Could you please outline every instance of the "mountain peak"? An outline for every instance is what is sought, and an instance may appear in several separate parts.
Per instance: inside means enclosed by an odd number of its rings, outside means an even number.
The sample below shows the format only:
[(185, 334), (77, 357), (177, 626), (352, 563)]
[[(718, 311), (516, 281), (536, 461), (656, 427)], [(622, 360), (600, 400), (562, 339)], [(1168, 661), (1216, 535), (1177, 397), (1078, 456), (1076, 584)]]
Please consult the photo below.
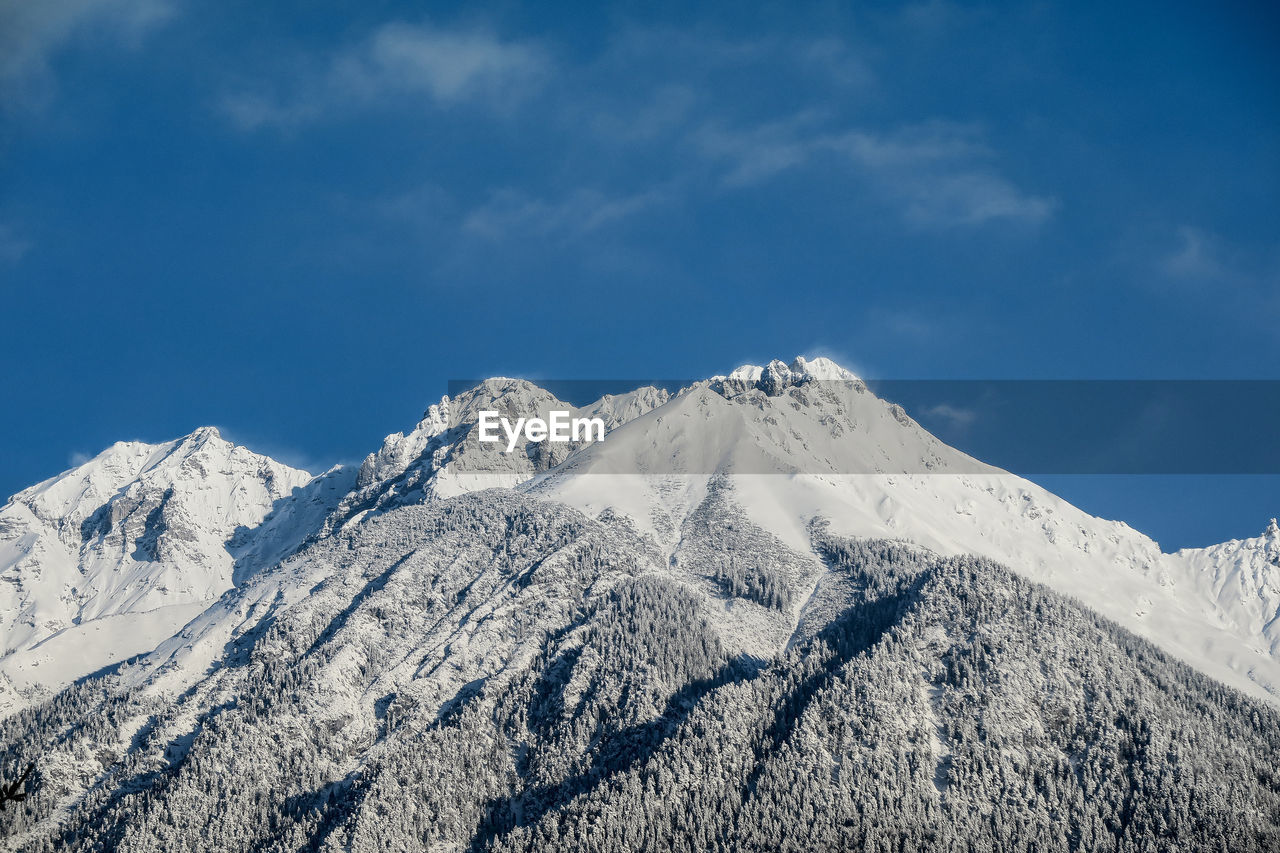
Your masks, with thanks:
[(713, 386), (735, 394), (752, 389), (758, 389), (771, 397), (780, 395), (788, 388), (811, 381), (832, 381), (855, 382), (861, 381), (857, 375), (824, 356), (811, 360), (798, 356), (789, 364), (777, 358), (762, 366), (746, 364), (738, 367), (727, 376), (712, 377)]
[(797, 356), (790, 365), (790, 370), (794, 373), (801, 373), (813, 379), (820, 380), (857, 381), (860, 377), (832, 360), (825, 357), (819, 357), (809, 360), (801, 356)]
[(224, 439), (219, 430), (213, 426), (203, 426), (182, 437), (165, 444), (156, 445), (157, 449), (166, 447), (170, 448), (166, 456), (175, 460), (184, 459), (190, 455), (206, 449), (215, 451), (231, 452), (237, 445)]
[(184, 439), (185, 441), (202, 443), (214, 440), (224, 440), (220, 432), (216, 426), (204, 426), (195, 430)]
[(1280, 524), (1278, 524), (1276, 518), (1271, 518), (1268, 526), (1264, 532), (1264, 537), (1274, 540), (1280, 541)]
[(727, 379), (753, 383), (763, 381), (774, 382), (785, 379), (789, 384), (797, 384), (802, 381), (810, 380), (831, 381), (859, 381), (858, 376), (827, 357), (818, 357), (811, 360), (798, 355), (789, 364), (779, 359), (773, 359), (765, 366), (746, 364), (740, 366), (725, 377), (713, 377), (713, 379)]
[[(215, 427), (202, 427), (186, 436), (162, 443), (120, 442), (71, 469), (19, 493), (0, 509), (0, 568), (7, 580), (0, 598), (0, 710), (151, 647), (231, 587), (236, 565), (228, 543), (247, 547), (250, 532), (312, 481), (312, 476), (225, 440)], [(87, 645), (66, 651), (82, 640)]]

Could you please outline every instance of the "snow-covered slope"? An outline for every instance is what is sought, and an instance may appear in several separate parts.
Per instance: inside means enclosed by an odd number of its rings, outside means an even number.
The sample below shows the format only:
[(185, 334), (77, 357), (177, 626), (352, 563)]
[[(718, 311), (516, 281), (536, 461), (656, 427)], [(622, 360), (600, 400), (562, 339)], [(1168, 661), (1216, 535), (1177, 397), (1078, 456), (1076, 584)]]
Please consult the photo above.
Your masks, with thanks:
[(901, 539), (944, 554), (977, 554), (1000, 561), (1032, 579), (1066, 593), (1209, 674), (1251, 694), (1276, 701), (1280, 693), (1280, 659), (1272, 638), (1279, 609), (1280, 568), (1264, 559), (1265, 548), (1232, 543), (1194, 555), (1163, 555), (1156, 542), (1120, 522), (1095, 518), (1027, 480), (986, 465), (938, 441), (894, 405), (873, 396), (857, 378), (827, 360), (745, 367), (689, 388), (667, 404), (615, 430), (603, 444), (583, 449), (565, 464), (524, 486), (533, 493), (595, 514), (605, 510), (629, 516), (673, 552), (680, 548), (686, 520), (706, 501), (708, 483), (719, 477), (732, 482), (732, 499), (750, 521), (773, 534), (795, 551), (807, 552), (812, 522), (825, 519), (839, 535)]
[[(937, 440), (897, 406), (876, 397), (857, 377), (827, 359), (742, 367), (671, 394), (648, 387), (576, 408), (526, 380), (496, 378), (431, 407), (412, 431), (391, 435), (357, 470), (337, 468), (315, 479), (229, 444), (208, 429), (168, 445), (119, 444), (82, 467), (21, 493), (0, 512), (0, 603), (5, 605), (0, 637), (11, 654), (0, 660), (0, 705), (18, 706), (16, 689), (36, 693), (161, 643), (222, 593), (294, 553), (301, 544), (361, 535), (376, 518), (399, 507), (439, 502), (484, 489), (516, 490), (640, 533), (660, 556), (655, 570), (704, 593), (709, 619), (733, 652), (763, 659), (795, 642), (828, 592), (827, 568), (811, 547), (816, 524), (837, 535), (898, 540), (945, 555), (985, 555), (1075, 598), (1217, 679), (1274, 702), (1280, 694), (1280, 534), (1171, 555), (1126, 524), (1094, 518), (1029, 481), (982, 463)], [(606, 419), (606, 441), (576, 445), (520, 443), (513, 453), (477, 441), (476, 420), (481, 409), (496, 409), (513, 420), (563, 409)], [(199, 616), (206, 636), (228, 636), (248, 605), (234, 597)], [(169, 650), (167, 671), (184, 684), (210, 662)], [(266, 599), (302, 600), (312, 585), (273, 589)]]
[(1078, 849), (1274, 851), (1280, 832), (1280, 793), (1271, 782), (1280, 753), (1280, 714), (1227, 691), (1087, 610), (980, 558), (940, 558), (892, 543), (813, 536), (830, 574), (818, 607), (805, 605), (807, 634), (784, 654), (753, 661), (736, 653), (719, 614), (744, 602), (785, 610), (789, 566), (762, 584), (731, 570), (724, 595), (701, 594), (697, 578), (725, 554), (742, 570), (753, 554), (775, 547), (766, 533), (744, 530), (727, 504), (703, 506), (685, 533), (708, 547), (673, 566), (626, 526), (505, 489), (388, 508), (252, 577), (149, 656), (0, 725), (0, 767), (38, 766), (38, 783), (21, 805), (0, 811), (0, 848), (16, 850), (245, 851), (399, 851), (1069, 849), (1055, 839), (1079, 839)]
[[(570, 406), (529, 382), (496, 378), (432, 408), (413, 432), (391, 436), (358, 470), (336, 469), (313, 480), (206, 434), (158, 447), (119, 445), (89, 465), (19, 495), (4, 511), (3, 545), (31, 613), (48, 610), (35, 585), (53, 570), (91, 568), (97, 591), (74, 612), (92, 616), (0, 661), (73, 659), (127, 632), (151, 652), (1, 722), (4, 769), (39, 762), (40, 783), (21, 809), (0, 814), (10, 848), (247, 849), (542, 849), (558, 837), (576, 845), (594, 827), (630, 828), (636, 814), (681, 836), (687, 814), (715, 816), (729, 830), (762, 815), (774, 850), (780, 833), (801, 837), (824, 815), (836, 849), (884, 838), (885, 816), (858, 808), (884, 804), (921, 850), (973, 817), (980, 850), (1018, 825), (1049, 839), (1046, 813), (1063, 813), (1090, 850), (1148, 844), (1156, 832), (1176, 849), (1274, 848), (1276, 717), (1114, 626), (1112, 619), (1215, 678), (1274, 703), (1278, 675), (1272, 635), (1280, 593), (1280, 528), (1255, 539), (1170, 555), (1124, 524), (1093, 518), (1040, 488), (947, 447), (837, 364), (799, 359), (713, 377), (670, 396), (650, 388), (581, 408), (608, 419), (606, 441), (578, 446), (523, 444), (511, 455), (474, 440), (481, 408), (520, 418)], [(217, 600), (139, 609), (174, 596), (174, 588), (191, 597), (224, 588)], [(155, 616), (185, 605), (182, 628)], [(850, 842), (852, 819), (865, 820), (871, 834)], [(1011, 575), (1000, 563), (1096, 610)], [(919, 837), (922, 815), (938, 827)]]
[(1280, 654), (1280, 527), (1274, 517), (1261, 536), (1242, 540), (1235, 540), (1201, 549), (1183, 549), (1164, 558), (1172, 574), (1190, 579), (1202, 597), (1233, 621), (1234, 628), (1244, 635), (1256, 638), (1260, 649), (1273, 657)]
[[(230, 587), (256, 558), (280, 555), (315, 526), (316, 500), (324, 501), (310, 475), (225, 441), (214, 428), (204, 428), (176, 441), (155, 445), (136, 442), (119, 442), (90, 461), (14, 496), (0, 511), (0, 665), (0, 712), (121, 659), (152, 649)], [(268, 517), (272, 522), (265, 536), (254, 534)], [(294, 505), (294, 495), (308, 498)]]
[(514, 453), (478, 441), (474, 427), (480, 409), (496, 409), (516, 419), (559, 409), (604, 420), (609, 430), (667, 401), (667, 391), (648, 387), (599, 400), (578, 410), (528, 381), (498, 378), (431, 407), (412, 432), (392, 434), (358, 469), (337, 467), (317, 478), (227, 442), (211, 427), (166, 444), (118, 443), (83, 465), (14, 496), (0, 511), (0, 672), (0, 716), (91, 672), (156, 647), (229, 589), (294, 552), (305, 541), (395, 505), (441, 499), (484, 488), (514, 486), (560, 463), (577, 448), (563, 445), (528, 445), (522, 438)]

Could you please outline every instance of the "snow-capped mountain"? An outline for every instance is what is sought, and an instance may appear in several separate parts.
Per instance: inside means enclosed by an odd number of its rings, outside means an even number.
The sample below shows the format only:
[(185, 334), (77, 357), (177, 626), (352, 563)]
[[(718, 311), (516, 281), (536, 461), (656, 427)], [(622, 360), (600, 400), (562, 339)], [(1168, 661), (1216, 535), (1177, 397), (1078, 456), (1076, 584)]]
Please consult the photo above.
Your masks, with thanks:
[(479, 408), (494, 408), (516, 417), (560, 409), (605, 420), (608, 429), (664, 403), (669, 395), (662, 389), (642, 388), (576, 409), (527, 381), (498, 378), (431, 407), (412, 432), (392, 435), (357, 468), (339, 467), (316, 477), (225, 441), (213, 427), (165, 444), (120, 442), (82, 465), (17, 494), (0, 511), (0, 616), (0, 715), (12, 711), (103, 667), (150, 650), (255, 571), (280, 561), (305, 541), (373, 510), (415, 500), (440, 499), (481, 488), (514, 486), (561, 462), (575, 448), (520, 444), (513, 455), (477, 442), (472, 428)]
[[(0, 513), (0, 549), (7, 602), (0, 673), (8, 709), (112, 662), (152, 649), (228, 590), (293, 553), (303, 542), (349, 534), (382, 512), (490, 488), (515, 489), (632, 527), (660, 551), (663, 570), (714, 591), (754, 583), (737, 564), (717, 574), (687, 568), (705, 562), (719, 523), (761, 530), (764, 551), (785, 571), (769, 587), (785, 608), (740, 604), (713, 614), (731, 648), (763, 659), (802, 635), (806, 602), (821, 597), (826, 568), (810, 546), (815, 523), (843, 536), (895, 539), (944, 555), (981, 554), (1075, 598), (1217, 679), (1273, 702), (1279, 685), (1280, 568), (1275, 561), (1275, 535), (1171, 555), (1125, 524), (1092, 517), (1030, 482), (989, 466), (938, 441), (897, 406), (874, 396), (858, 377), (825, 358), (738, 368), (672, 393), (647, 387), (576, 408), (526, 380), (496, 378), (430, 407), (413, 430), (390, 435), (356, 470), (339, 468), (316, 478), (231, 445), (209, 429), (165, 445), (119, 444), (79, 468), (16, 495)], [(513, 454), (477, 441), (475, 425), (480, 409), (494, 409), (514, 419), (561, 409), (607, 421), (607, 441), (574, 445), (520, 443)]]
[[(61, 681), (86, 674), (101, 648), (125, 648), (107, 629), (130, 625), (132, 651), (155, 650), (75, 684), (51, 701), (0, 718), (0, 775), (36, 762), (42, 782), (18, 813), (0, 811), (0, 834), (13, 849), (549, 850), (607, 836), (598, 848), (701, 847), (679, 818), (692, 813), (736, 849), (777, 849), (779, 833), (818, 833), (833, 848), (861, 849), (895, 836), (894, 849), (993, 848), (1017, 833), (1027, 849), (1056, 849), (1043, 832), (1045, 808), (1064, 815), (1079, 849), (1165, 849), (1150, 838), (1174, 839), (1188, 849), (1270, 850), (1280, 835), (1280, 807), (1270, 775), (1280, 758), (1280, 715), (1217, 681), (1276, 704), (1277, 662), (1273, 647), (1280, 533), (1172, 555), (1124, 524), (1091, 517), (1041, 488), (949, 448), (851, 374), (826, 359), (736, 369), (671, 393), (646, 388), (575, 409), (527, 380), (494, 379), (431, 407), (411, 432), (392, 435), (359, 466), (311, 478), (203, 432), (167, 445), (118, 445), (88, 464), (18, 495), (2, 511), (6, 578), (35, 622), (4, 625), (20, 646), (0, 666), (24, 677), (29, 699), (49, 665)], [(477, 415), (488, 408), (518, 418), (566, 409), (607, 419), (604, 442), (553, 445), (523, 442), (511, 453), (477, 441)], [(146, 619), (174, 613), (148, 634)]]
[(565, 464), (524, 486), (534, 493), (593, 514), (606, 510), (628, 516), (672, 551), (679, 548), (685, 520), (701, 505), (713, 477), (731, 476), (734, 506), (797, 553), (807, 553), (811, 523), (822, 519), (841, 535), (900, 539), (942, 554), (981, 554), (1075, 598), (1210, 675), (1253, 695), (1280, 702), (1280, 660), (1273, 638), (1280, 613), (1280, 570), (1258, 539), (1222, 545), (1204, 552), (1164, 555), (1156, 542), (1123, 523), (1094, 518), (1032, 482), (984, 464), (940, 442), (893, 404), (877, 398), (855, 376), (827, 360), (748, 366), (694, 385), (663, 406), (617, 429), (603, 444), (583, 449)]
[[(71, 470), (15, 495), (0, 511), (0, 677), (0, 710), (13, 707), (102, 667), (150, 649), (204, 609), (263, 557), (277, 557), (318, 524), (333, 504), (311, 519), (298, 509), (311, 503), (311, 475), (229, 443), (214, 428), (204, 428), (176, 441), (160, 444), (121, 442)], [(304, 493), (306, 500), (282, 510)]]
[[(890, 849), (1271, 850), (1280, 834), (1280, 794), (1272, 782), (1280, 754), (1280, 714), (1208, 679), (1078, 604), (980, 557), (945, 558), (888, 540), (844, 539), (815, 524), (808, 555), (795, 553), (735, 509), (732, 481), (717, 477), (683, 527), (680, 549), (670, 556), (620, 515), (590, 516), (509, 488), (388, 506), (252, 576), (138, 663), (76, 685), (58, 699), (0, 722), (0, 774), (36, 765), (40, 780), (20, 807), (0, 811), (0, 844), (15, 850), (457, 850), (461, 851)], [(824, 573), (807, 595), (803, 584), (815, 560)]]

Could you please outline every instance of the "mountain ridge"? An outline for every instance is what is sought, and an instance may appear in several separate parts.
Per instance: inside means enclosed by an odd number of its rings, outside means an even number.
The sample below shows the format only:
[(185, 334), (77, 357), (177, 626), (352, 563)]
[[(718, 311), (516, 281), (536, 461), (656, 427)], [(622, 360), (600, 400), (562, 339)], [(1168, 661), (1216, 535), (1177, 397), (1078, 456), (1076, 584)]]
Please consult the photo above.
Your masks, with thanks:
[[(22, 508), (35, 520), (39, 543), (80, 544), (61, 561), (64, 578), (49, 598), (59, 603), (76, 584), (66, 579), (66, 565), (95, 557), (94, 543), (116, 531), (120, 563), (153, 571), (132, 580), (143, 589), (113, 609), (77, 608), (36, 633), (2, 625), (9, 655), (0, 660), (0, 705), (9, 711), (98, 667), (64, 665), (62, 678), (53, 677), (55, 656), (68, 661), (91, 627), (100, 649), (113, 645), (116, 626), (137, 620), (136, 640), (109, 651), (102, 665), (145, 652), (251, 576), (286, 558), (305, 543), (339, 534), (394, 506), (447, 499), (483, 488), (512, 488), (588, 512), (625, 517), (675, 560), (683, 529), (713, 497), (707, 484), (728, 476), (743, 516), (798, 554), (809, 554), (809, 528), (822, 519), (843, 535), (905, 539), (943, 554), (982, 554), (1074, 596), (1213, 675), (1273, 702), (1280, 677), (1280, 564), (1263, 545), (1241, 540), (1165, 555), (1156, 543), (1121, 523), (1094, 519), (1036, 485), (977, 461), (937, 440), (894, 404), (875, 398), (857, 376), (826, 358), (743, 366), (671, 392), (649, 386), (574, 407), (527, 380), (496, 377), (429, 407), (412, 431), (392, 434), (357, 467), (338, 467), (315, 477), (228, 443), (211, 427), (166, 444), (118, 443), (86, 464), (18, 493), (0, 512), (0, 564), (9, 592), (32, 584), (31, 558), (19, 547), (32, 532)], [(207, 446), (238, 460), (240, 482), (255, 495), (230, 529), (218, 519), (191, 519), (166, 506), (164, 477), (144, 477), (150, 463), (186, 448), (184, 459)], [(558, 408), (607, 420), (607, 441), (595, 445), (559, 446), (521, 442), (511, 455), (477, 443), (473, 427), (477, 411), (485, 406), (520, 417)], [(153, 570), (158, 566), (185, 581), (188, 595), (164, 597)], [(192, 535), (217, 559), (186, 559)], [(235, 485), (224, 483), (211, 508), (225, 510)], [(819, 583), (818, 561), (811, 556), (803, 587)], [(45, 690), (35, 689), (36, 663), (44, 665)], [(722, 581), (732, 586), (757, 582), (742, 577)], [(115, 494), (121, 490), (137, 492), (130, 503)]]
[[(1276, 659), (1265, 647), (1267, 601), (1248, 590), (1273, 581), (1280, 532), (1172, 556), (1123, 524), (1093, 519), (1045, 490), (949, 448), (851, 374), (817, 380), (804, 363), (775, 363), (697, 382), (667, 397), (651, 389), (574, 409), (614, 413), (605, 441), (555, 448), (524, 442), (511, 455), (476, 442), (475, 412), (488, 407), (520, 416), (568, 404), (525, 380), (490, 380), (427, 411), (415, 430), (392, 435), (359, 467), (335, 468), (253, 508), (256, 519), (216, 538), (223, 591), (143, 653), (80, 676), (46, 702), (30, 692), (0, 717), (0, 779), (37, 766), (27, 799), (0, 813), (0, 846), (17, 850), (353, 850), (762, 849), (909, 849), (1071, 851), (1271, 850), (1280, 836), (1280, 713), (1263, 683)], [(132, 497), (117, 519), (99, 487), (57, 530), (116, 530), (121, 551), (181, 555), (192, 521), (175, 510), (220, 463), (251, 458), (204, 435), (204, 445), (223, 453), (136, 486), (146, 458), (96, 477)], [(145, 621), (146, 613), (124, 612), (75, 625), (35, 647), (74, 650), (85, 631)], [(235, 469), (265, 494), (258, 461)], [(82, 493), (73, 477), (59, 491)]]

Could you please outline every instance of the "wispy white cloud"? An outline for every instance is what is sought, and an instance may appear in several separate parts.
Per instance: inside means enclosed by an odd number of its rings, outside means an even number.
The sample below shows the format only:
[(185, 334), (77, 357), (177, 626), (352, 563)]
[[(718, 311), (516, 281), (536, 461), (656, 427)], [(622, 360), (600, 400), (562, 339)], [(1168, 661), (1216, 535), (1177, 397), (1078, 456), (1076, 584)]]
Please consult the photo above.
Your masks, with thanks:
[(496, 193), (484, 204), (468, 213), (462, 222), (462, 230), (471, 235), (490, 240), (499, 240), (514, 236), (536, 236), (564, 239), (585, 236), (622, 220), (630, 218), (670, 199), (668, 188), (658, 188), (635, 194), (610, 195), (598, 190), (580, 188), (554, 200), (533, 197), (516, 190), (503, 190)]
[(843, 154), (858, 164), (875, 169), (915, 168), (939, 164), (945, 165), (963, 161), (971, 162), (993, 156), (993, 152), (984, 139), (981, 130), (975, 125), (941, 121), (932, 121), (908, 126), (889, 132), (875, 132), (856, 130), (816, 138), (815, 144)]
[(261, 82), (223, 95), (219, 105), (224, 115), (239, 128), (250, 131), (269, 126), (290, 127), (394, 98), (418, 97), (436, 107), (446, 108), (466, 102), (503, 110), (537, 89), (551, 73), (554, 66), (546, 49), (530, 41), (507, 41), (486, 30), (448, 30), (426, 25), (391, 23), (379, 27), (368, 38), (325, 57), (301, 60), (289, 80)]
[(914, 224), (939, 227), (979, 225), (994, 220), (1039, 224), (1050, 216), (1056, 207), (1056, 200), (1027, 193), (998, 171), (994, 154), (976, 127), (944, 122), (931, 122), (886, 132), (858, 128), (834, 132), (823, 130), (824, 117), (814, 112), (804, 112), (786, 119), (743, 129), (712, 123), (694, 134), (695, 144), (704, 156), (724, 164), (723, 182), (730, 187), (754, 184), (824, 157), (846, 165), (900, 210), (905, 219)]
[(439, 102), (448, 103), (475, 97), (493, 98), (505, 95), (547, 72), (549, 61), (541, 48), (525, 42), (504, 42), (487, 32), (449, 32), (426, 27), (391, 24), (380, 28), (366, 47), (366, 55), (349, 58), (343, 73), (348, 74), (352, 85), (375, 93), (387, 87), (403, 86), (408, 89), (426, 92)]
[(728, 186), (743, 186), (757, 183), (807, 162), (819, 149), (823, 135), (816, 130), (822, 119), (816, 112), (805, 112), (781, 120), (765, 123), (749, 128), (730, 127), (718, 122), (708, 123), (693, 134), (694, 144), (707, 159), (720, 161), (727, 167), (722, 179)]
[(1277, 328), (1276, 322), (1280, 315), (1280, 254), (1273, 250), (1258, 250), (1201, 227), (1185, 224), (1173, 229), (1172, 234), (1159, 242), (1154, 254), (1154, 267), (1158, 274), (1150, 281), (1166, 294), (1171, 285), (1180, 295), (1201, 300), (1220, 310), (1225, 308), (1230, 314), (1248, 324), (1259, 325), (1274, 336)]
[(679, 133), (699, 106), (699, 96), (693, 88), (682, 84), (664, 84), (657, 87), (646, 99), (635, 104), (605, 103), (590, 103), (586, 124), (596, 137), (608, 144), (618, 142), (650, 144), (662, 136)]
[(31, 248), (30, 241), (21, 236), (8, 225), (0, 223), (0, 262), (9, 263), (15, 263), (21, 260)]
[(942, 35), (952, 28), (967, 16), (978, 14), (978, 10), (945, 0), (922, 0), (905, 4), (896, 12), (897, 24), (919, 33), (930, 35)]
[(797, 70), (845, 88), (863, 88), (873, 84), (877, 76), (863, 54), (845, 39), (832, 36), (803, 37), (769, 36), (735, 38), (703, 29), (627, 26), (620, 30), (606, 47), (602, 59), (603, 66), (627, 69), (658, 67), (668, 69), (686, 81), (706, 79), (708, 75), (723, 72), (735, 73), (765, 67), (786, 73)]
[(47, 100), (53, 89), (51, 62), (54, 54), (81, 35), (128, 45), (136, 44), (143, 35), (172, 16), (176, 5), (170, 0), (0, 0), (0, 103), (7, 107), (37, 105)]
[(938, 317), (918, 311), (897, 309), (884, 307), (874, 307), (868, 311), (865, 318), (866, 324), (884, 332), (895, 338), (916, 343), (939, 339), (944, 333), (943, 324)]
[[(768, 115), (769, 103), (789, 88), (824, 102), (836, 102), (846, 108), (856, 105), (875, 88), (875, 75), (864, 52), (840, 37), (758, 36), (740, 39), (705, 29), (622, 25), (597, 51), (561, 75), (556, 98), (548, 104), (547, 120), (575, 135), (578, 141), (610, 146), (661, 144), (681, 140), (724, 109), (742, 105), (731, 93), (743, 93), (756, 116)], [(752, 96), (757, 87), (764, 92), (778, 89), (763, 97)], [(794, 101), (787, 97), (785, 109), (794, 109)]]
[(896, 194), (904, 205), (905, 219), (917, 224), (933, 226), (970, 226), (998, 220), (1036, 225), (1049, 218), (1057, 206), (1056, 199), (1026, 194), (1008, 179), (992, 171), (978, 170), (935, 175), (901, 182), (896, 189), (885, 187), (892, 194)]
[(827, 37), (806, 41), (794, 41), (786, 44), (787, 49), (791, 52), (800, 67), (826, 77), (829, 81), (847, 88), (864, 89), (872, 87), (876, 81), (876, 76), (869, 64), (842, 39)]
[(225, 94), (218, 100), (218, 107), (223, 116), (240, 130), (251, 131), (266, 127), (294, 127), (315, 119), (323, 113), (324, 105), (319, 97), (310, 96), (305, 99), (296, 98), (286, 101), (274, 95), (263, 92), (240, 91)]
[(942, 403), (928, 407), (921, 412), (922, 416), (936, 422), (942, 422), (954, 428), (961, 429), (971, 426), (977, 419), (977, 412), (969, 408), (959, 407), (946, 403)]
[(435, 183), (425, 183), (391, 195), (377, 198), (372, 203), (373, 212), (385, 219), (418, 227), (440, 228), (445, 222), (458, 219), (458, 203), (447, 190)]
[(1165, 273), (1175, 278), (1187, 280), (1210, 281), (1223, 278), (1227, 271), (1223, 256), (1224, 250), (1220, 240), (1214, 235), (1194, 226), (1184, 225), (1176, 229), (1176, 247), (1161, 258), (1159, 264)]

